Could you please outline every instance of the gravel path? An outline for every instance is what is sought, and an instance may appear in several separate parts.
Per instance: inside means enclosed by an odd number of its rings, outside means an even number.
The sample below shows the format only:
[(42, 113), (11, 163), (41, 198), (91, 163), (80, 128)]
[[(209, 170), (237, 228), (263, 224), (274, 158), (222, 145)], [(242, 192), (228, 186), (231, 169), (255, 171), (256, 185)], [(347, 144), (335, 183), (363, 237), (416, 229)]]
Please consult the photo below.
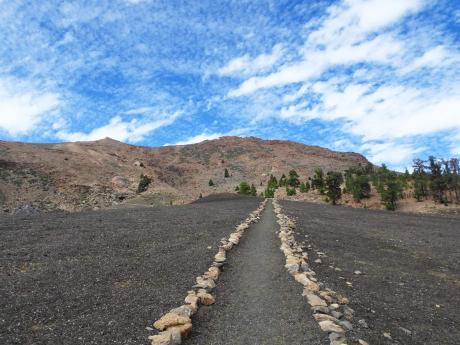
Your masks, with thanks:
[[(425, 345), (457, 345), (460, 341), (460, 315), (458, 308), (460, 301), (460, 219), (447, 217), (416, 215), (296, 202), (283, 201), (282, 205), (286, 214), (294, 218), (297, 224), (297, 242), (304, 241), (306, 234), (313, 248), (309, 253), (311, 267), (317, 274), (318, 279), (328, 287), (348, 297), (351, 302), (350, 306), (355, 310), (355, 321), (364, 320), (368, 327), (363, 323), (357, 323), (353, 332), (360, 338), (367, 339), (371, 345), (392, 345), (396, 344)], [(317, 252), (324, 252), (326, 256), (321, 258), (322, 263), (314, 263), (318, 257)], [(346, 282), (352, 282), (352, 288), (348, 287)], [(354, 274), (358, 270), (363, 274)]]
[(275, 232), (279, 228), (275, 218), (271, 202), (269, 202), (261, 218), (260, 222), (252, 226), (244, 235), (240, 244), (231, 251), (228, 258), (228, 266), (221, 276), (215, 289), (216, 299), (216, 304), (210, 307), (202, 307), (194, 317), (193, 322), (194, 328), (191, 336), (184, 344), (210, 345), (253, 344), (257, 345), (266, 344), (274, 345), (283, 344), (327, 344), (326, 337), (319, 329), (317, 323), (313, 320), (305, 299), (301, 296), (302, 286), (294, 281), (284, 268), (284, 258), (280, 248), (280, 241)]
[(186, 293), (195, 282), (195, 277), (203, 273), (209, 266), (216, 251), (220, 238), (228, 236), (232, 229), (258, 207), (259, 199), (246, 197), (219, 200), (190, 205), (167, 207), (73, 213), (41, 214), (27, 217), (15, 216), (0, 218), (0, 344), (43, 345), (103, 345), (114, 344), (121, 345), (148, 344), (147, 338), (151, 333), (145, 329), (163, 314), (183, 301)]

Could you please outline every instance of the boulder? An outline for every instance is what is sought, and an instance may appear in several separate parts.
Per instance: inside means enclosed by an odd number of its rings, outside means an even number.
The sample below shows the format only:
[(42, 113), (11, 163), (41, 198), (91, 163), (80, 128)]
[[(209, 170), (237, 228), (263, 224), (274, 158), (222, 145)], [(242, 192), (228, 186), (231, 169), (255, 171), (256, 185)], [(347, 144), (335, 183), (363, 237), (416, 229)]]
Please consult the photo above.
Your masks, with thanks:
[(307, 293), (303, 295), (305, 295), (309, 304), (313, 307), (321, 306), (323, 307), (327, 307), (327, 304), (323, 299), (312, 293)]
[(147, 337), (151, 342), (152, 345), (177, 345), (181, 343), (181, 336), (180, 331), (176, 328), (170, 328), (163, 332), (161, 332), (157, 335)]
[(198, 297), (201, 304), (206, 305), (211, 305), (215, 303), (215, 298), (210, 294), (204, 291), (201, 291), (197, 293), (197, 297)]
[(183, 325), (188, 323), (192, 321), (189, 317), (173, 313), (167, 313), (154, 323), (153, 326), (157, 329), (161, 331), (169, 327)]
[(330, 320), (326, 320), (324, 321), (320, 321), (319, 324), (320, 328), (325, 332), (343, 333), (345, 332), (342, 327), (341, 327), (332, 321)]

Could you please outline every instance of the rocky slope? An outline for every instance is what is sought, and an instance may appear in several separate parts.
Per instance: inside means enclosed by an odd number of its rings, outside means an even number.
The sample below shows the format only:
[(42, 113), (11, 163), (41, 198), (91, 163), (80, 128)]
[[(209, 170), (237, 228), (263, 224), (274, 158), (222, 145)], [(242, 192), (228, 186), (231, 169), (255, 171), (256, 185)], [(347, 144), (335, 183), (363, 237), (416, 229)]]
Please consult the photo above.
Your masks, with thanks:
[[(186, 203), (196, 199), (201, 194), (205, 195), (221, 192), (232, 192), (237, 184), (244, 180), (255, 184), (258, 190), (262, 191), (271, 173), (278, 177), (294, 168), (303, 180), (312, 175), (315, 168), (321, 167), (325, 170), (342, 170), (352, 166), (368, 164), (367, 158), (355, 153), (344, 153), (288, 141), (264, 140), (256, 138), (224, 137), (219, 139), (206, 141), (197, 144), (154, 148), (128, 145), (108, 138), (96, 141), (54, 144), (31, 144), (0, 141), (0, 204), (3, 210), (10, 212), (17, 209), (75, 210), (146, 204), (150, 205)], [(150, 176), (153, 180), (147, 191), (141, 194), (136, 193), (141, 173)], [(224, 168), (229, 169), (230, 177), (224, 178)], [(208, 186), (209, 179), (214, 180), (215, 186)]]

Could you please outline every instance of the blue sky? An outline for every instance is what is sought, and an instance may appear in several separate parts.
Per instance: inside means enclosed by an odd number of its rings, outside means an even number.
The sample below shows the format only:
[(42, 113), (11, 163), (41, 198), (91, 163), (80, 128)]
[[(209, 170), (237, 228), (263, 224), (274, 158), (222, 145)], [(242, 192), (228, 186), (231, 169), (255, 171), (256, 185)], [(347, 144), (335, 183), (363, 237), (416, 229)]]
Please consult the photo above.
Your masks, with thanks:
[(456, 0), (426, 1), (422, 0), (270, 1), (161, 1), (157, 0), (31, 1), (0, 0), (0, 139), (36, 142), (54, 142), (101, 139), (108, 136), (128, 143), (153, 146), (195, 142), (224, 135), (256, 136), (268, 139), (288, 139), (338, 150), (361, 152), (375, 163), (385, 162), (396, 170), (409, 166), (414, 157), (432, 154), (447, 157), (460, 155), (460, 2)]

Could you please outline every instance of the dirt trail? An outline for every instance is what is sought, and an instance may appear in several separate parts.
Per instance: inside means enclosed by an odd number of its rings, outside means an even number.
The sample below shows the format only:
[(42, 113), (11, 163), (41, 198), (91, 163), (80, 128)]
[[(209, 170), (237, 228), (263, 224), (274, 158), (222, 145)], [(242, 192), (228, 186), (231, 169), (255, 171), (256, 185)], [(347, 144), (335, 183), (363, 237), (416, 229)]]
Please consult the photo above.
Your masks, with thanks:
[(215, 290), (217, 303), (210, 307), (202, 307), (194, 318), (194, 329), (191, 336), (184, 344), (216, 345), (225, 344), (271, 344), (328, 344), (325, 334), (320, 331), (317, 324), (311, 316), (307, 303), (301, 295), (302, 287), (291, 278), (284, 268), (284, 257), (279, 248), (280, 242), (275, 233), (278, 229), (271, 202), (266, 208), (262, 214), (260, 222), (252, 226), (245, 234), (239, 246), (233, 249), (228, 259), (228, 266), (222, 275)]

